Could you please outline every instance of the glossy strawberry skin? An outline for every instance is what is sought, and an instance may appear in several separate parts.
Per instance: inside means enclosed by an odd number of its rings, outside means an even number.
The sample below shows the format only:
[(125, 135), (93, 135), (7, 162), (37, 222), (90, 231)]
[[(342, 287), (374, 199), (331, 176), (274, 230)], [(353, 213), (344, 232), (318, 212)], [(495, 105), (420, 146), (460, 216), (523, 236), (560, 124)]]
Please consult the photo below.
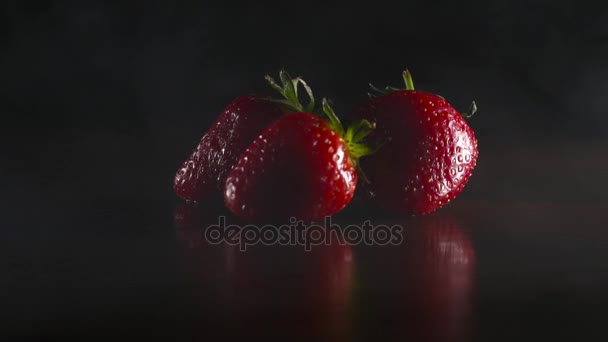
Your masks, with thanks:
[(225, 190), (225, 203), (234, 214), (247, 221), (272, 220), (285, 220), (292, 217), (303, 220), (320, 220), (339, 211), (348, 204), (354, 195), (357, 179), (357, 173), (344, 141), (323, 119), (308, 113), (294, 113), (282, 117), (264, 131), (245, 151), (227, 178)]
[(252, 95), (238, 97), (229, 104), (219, 116), (208, 131), (204, 135), (197, 146), (188, 158), (182, 164), (174, 177), (174, 193), (187, 200), (194, 201), (200, 201), (213, 197), (214, 193), (219, 199), (223, 191), (226, 178), (228, 173), (232, 168), (241, 154), (258, 134), (283, 114), (279, 106), (266, 100), (259, 96)]
[(391, 212), (417, 215), (433, 212), (449, 202), (461, 193), (472, 173), (477, 161), (478, 155), (477, 141), (472, 130), (461, 115), (442, 98), (433, 94), (412, 90), (398, 90), (370, 100), (356, 109), (353, 117), (364, 118), (376, 123), (376, 132), (373, 139), (387, 142), (377, 153), (363, 160), (361, 166), (371, 182), (371, 190), (380, 205)]

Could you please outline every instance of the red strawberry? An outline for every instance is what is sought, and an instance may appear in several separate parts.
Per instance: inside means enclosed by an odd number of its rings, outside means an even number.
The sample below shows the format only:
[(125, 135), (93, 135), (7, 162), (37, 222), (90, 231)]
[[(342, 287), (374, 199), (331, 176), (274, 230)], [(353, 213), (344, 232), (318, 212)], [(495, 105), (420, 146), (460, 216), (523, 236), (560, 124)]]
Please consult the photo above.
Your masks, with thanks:
[(304, 110), (298, 100), (296, 91), (298, 84), (306, 85), (300, 78), (290, 79), (286, 72), (281, 72), (281, 78), (284, 88), (277, 87), (286, 99), (272, 102), (268, 98), (257, 96), (240, 96), (228, 105), (201, 139), (197, 147), (179, 169), (174, 179), (174, 189), (177, 195), (187, 200), (198, 201), (206, 199), (215, 194), (221, 194), (227, 175), (245, 149), (261, 131), (282, 115), (286, 111), (293, 111)]
[(248, 221), (267, 219), (286, 219), (293, 217), (303, 220), (317, 220), (335, 213), (345, 207), (351, 200), (355, 191), (357, 178), (356, 165), (358, 158), (372, 151), (365, 146), (358, 144), (359, 140), (371, 131), (370, 122), (363, 121), (345, 131), (324, 98), (323, 105), (324, 112), (330, 119), (329, 123), (315, 115), (303, 112), (290, 114), (281, 118), (268, 128), (247, 148), (227, 178), (225, 190), (225, 203), (234, 214)]
[[(472, 130), (461, 115), (447, 102), (441, 96), (414, 90), (413, 83), (409, 72), (405, 70), (406, 91), (387, 87), (384, 95), (373, 98), (362, 105), (355, 110), (354, 117), (368, 119), (376, 124), (376, 133), (372, 138), (386, 143), (379, 151), (362, 163), (362, 167), (370, 181), (370, 189), (380, 205), (389, 211), (410, 214), (424, 214), (432, 212), (446, 204), (460, 194), (472, 173), (478, 157), (477, 141)], [(476, 109), (473, 102), (472, 112)]]

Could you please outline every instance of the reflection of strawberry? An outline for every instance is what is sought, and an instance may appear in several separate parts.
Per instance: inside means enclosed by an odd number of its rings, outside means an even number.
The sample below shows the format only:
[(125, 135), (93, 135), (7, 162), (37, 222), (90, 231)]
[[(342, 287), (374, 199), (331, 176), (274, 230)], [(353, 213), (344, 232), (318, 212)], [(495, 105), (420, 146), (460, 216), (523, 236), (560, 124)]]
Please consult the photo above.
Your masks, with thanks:
[(414, 90), (410, 74), (405, 71), (406, 91), (387, 87), (384, 95), (370, 99), (355, 110), (354, 117), (367, 119), (376, 124), (377, 128), (372, 138), (385, 143), (379, 151), (362, 163), (362, 167), (371, 182), (370, 188), (379, 203), (388, 210), (399, 213), (422, 214), (431, 212), (446, 204), (460, 194), (472, 173), (478, 157), (477, 141), (473, 132), (464, 119), (467, 115), (461, 115), (440, 96)]
[(457, 222), (450, 217), (427, 217), (416, 224), (409, 232), (408, 250), (405, 261), (406, 273), (410, 283), (407, 287), (406, 302), (418, 319), (414, 325), (420, 327), (416, 332), (421, 337), (433, 337), (437, 340), (468, 340), (470, 314), (475, 266), (475, 253), (473, 244)]
[[(183, 249), (185, 288), (189, 292), (188, 301), (194, 312), (189, 318), (196, 329), (195, 336), (199, 338), (215, 336), (225, 339), (240, 337), (282, 337), (286, 339), (295, 336), (306, 336), (312, 338), (329, 337), (333, 340), (350, 335), (352, 285), (355, 262), (350, 245), (337, 244), (312, 246), (310, 252), (301, 247), (273, 246), (254, 246), (242, 253), (237, 246), (222, 243), (213, 245), (205, 241), (203, 235), (204, 227), (217, 223), (217, 214), (204, 208), (183, 203), (175, 210), (175, 223), (179, 241)], [(228, 331), (224, 329), (205, 329), (201, 327), (201, 322), (219, 326), (228, 322), (234, 329)]]
[(308, 253), (299, 247), (254, 248), (236, 255), (233, 274), (225, 288), (228, 293), (227, 302), (232, 321), (249, 334), (258, 337), (291, 337), (296, 336), (314, 339), (322, 336), (331, 340), (343, 339), (350, 334), (352, 324), (350, 315), (354, 261), (350, 246), (346, 245), (333, 244), (314, 246)]
[(292, 217), (303, 220), (316, 220), (334, 214), (346, 206), (352, 198), (355, 191), (357, 178), (356, 165), (359, 157), (371, 153), (371, 149), (358, 143), (365, 135), (371, 132), (371, 125), (366, 121), (360, 121), (345, 130), (325, 100), (322, 108), (329, 119), (329, 122), (309, 113), (294, 113), (281, 118), (268, 128), (247, 148), (227, 178), (225, 192), (225, 201), (228, 208), (236, 215), (248, 221), (267, 219), (283, 220)]
[(205, 241), (205, 229), (212, 225), (217, 225), (220, 216), (226, 217), (229, 212), (224, 208), (217, 208), (207, 205), (200, 205), (197, 203), (182, 202), (177, 205), (174, 211), (174, 225), (178, 239), (183, 246), (192, 249), (207, 244)]
[(227, 106), (203, 137), (193, 152), (178, 170), (174, 180), (174, 191), (181, 197), (187, 200), (200, 201), (208, 198), (215, 194), (220, 195), (225, 183), (226, 177), (240, 155), (256, 136), (270, 124), (282, 115), (284, 111), (290, 112), (304, 110), (298, 99), (296, 89), (299, 84), (306, 86), (300, 78), (292, 79), (285, 73), (281, 72), (283, 87), (280, 91), (285, 99), (271, 102), (267, 98), (258, 96), (240, 96)]
[(374, 250), (375, 254), (366, 257), (379, 267), (371, 267), (365, 279), (373, 279), (371, 285), (377, 292), (372, 298), (377, 301), (378, 296), (384, 300), (376, 310), (367, 314), (373, 318), (372, 325), (378, 325), (374, 331), (384, 331), (391, 335), (398, 335), (400, 340), (425, 341), (470, 341), (472, 308), (476, 261), (474, 245), (456, 220), (448, 216), (439, 216), (435, 214), (406, 222), (407, 234), (402, 246), (380, 250)]
[[(227, 215), (225, 208), (221, 209), (212, 208), (194, 203), (179, 203), (174, 212), (174, 223), (177, 241), (180, 245), (181, 263), (179, 268), (182, 272), (180, 283), (182, 287), (181, 291), (188, 293), (187, 304), (197, 306), (203, 302), (203, 310), (196, 308), (189, 311), (194, 316), (185, 316), (181, 319), (187, 322), (186, 318), (192, 319), (197, 330), (195, 334), (198, 338), (201, 322), (222, 319), (221, 315), (225, 313), (226, 280), (233, 276), (234, 270), (234, 261), (240, 247), (223, 243), (215, 244), (206, 240), (205, 231), (209, 226), (218, 224), (219, 217)], [(229, 215), (226, 224), (232, 224)]]

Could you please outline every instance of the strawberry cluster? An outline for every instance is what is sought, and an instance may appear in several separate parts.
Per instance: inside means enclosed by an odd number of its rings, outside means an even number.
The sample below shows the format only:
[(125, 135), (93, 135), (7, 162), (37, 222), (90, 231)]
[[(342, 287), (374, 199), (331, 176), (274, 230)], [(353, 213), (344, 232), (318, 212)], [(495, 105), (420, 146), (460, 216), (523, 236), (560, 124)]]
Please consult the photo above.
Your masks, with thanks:
[[(438, 209), (460, 194), (472, 173), (478, 157), (477, 142), (465, 119), (475, 111), (474, 103), (469, 114), (460, 114), (440, 96), (415, 90), (410, 73), (404, 72), (405, 89), (387, 87), (383, 90), (371, 87), (380, 93), (357, 107), (350, 117), (351, 123), (345, 128), (325, 98), (318, 107), (311, 89), (302, 78), (291, 78), (286, 72), (280, 71), (280, 84), (268, 75), (265, 80), (281, 95), (280, 99), (254, 95), (238, 97), (225, 108), (177, 172), (174, 181), (174, 192), (186, 200), (200, 202), (222, 196), (228, 209), (244, 221), (283, 220), (293, 217), (299, 220), (319, 220), (336, 213), (348, 205), (354, 196), (358, 180), (365, 182), (372, 199), (388, 211), (405, 214), (426, 214)], [(306, 105), (302, 105), (298, 91), (303, 88), (308, 98)]]

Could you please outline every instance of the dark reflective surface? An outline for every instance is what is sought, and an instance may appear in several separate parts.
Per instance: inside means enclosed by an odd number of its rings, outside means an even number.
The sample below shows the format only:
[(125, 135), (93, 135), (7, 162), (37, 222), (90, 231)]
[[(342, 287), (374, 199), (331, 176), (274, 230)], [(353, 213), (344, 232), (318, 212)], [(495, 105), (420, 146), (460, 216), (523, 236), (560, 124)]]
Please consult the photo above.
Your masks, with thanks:
[(175, 216), (176, 233), (183, 252), (183, 260), (194, 291), (217, 300), (218, 310), (211, 313), (203, 301), (199, 301), (201, 314), (207, 320), (222, 319), (218, 324), (227, 322), (236, 330), (222, 331), (208, 331), (209, 335), (235, 336), (291, 337), (295, 336), (320, 337), (342, 340), (373, 338), (381, 336), (387, 338), (399, 337), (433, 341), (458, 341), (471, 339), (473, 310), (473, 292), (475, 280), (475, 250), (472, 242), (460, 223), (450, 215), (438, 214), (414, 220), (381, 222), (390, 225), (398, 224), (406, 228), (404, 241), (401, 245), (373, 246), (340, 244), (337, 240), (331, 244), (314, 246), (311, 251), (306, 251), (303, 246), (253, 246), (242, 252), (237, 245), (211, 244), (205, 240), (203, 232), (206, 227), (216, 223), (218, 214), (208, 209), (181, 203), (176, 209)]
[[(0, 263), (0, 341), (29, 337), (33, 340), (153, 340), (215, 340), (210, 337), (303, 336), (307, 339), (445, 341), (606, 341), (608, 297), (608, 157), (607, 11), (605, 4), (577, 1), (395, 1), (388, 5), (364, 2), (341, 6), (305, 4), (218, 6), (210, 2), (54, 1), (0, 1)], [(342, 225), (371, 220), (373, 224), (403, 224), (407, 236), (400, 247), (324, 246), (307, 253), (297, 247), (257, 246), (243, 253), (229, 246), (205, 244), (200, 227), (224, 212), (220, 203), (189, 216), (170, 188), (175, 171), (222, 109), (236, 96), (251, 93), (270, 94), (261, 76), (283, 68), (306, 79), (318, 97), (334, 99), (336, 112), (342, 116), (366, 98), (367, 84), (398, 86), (400, 71), (406, 66), (413, 72), (417, 89), (441, 94), (460, 110), (476, 99), (480, 111), (469, 121), (479, 141), (480, 156), (474, 174), (460, 197), (432, 217), (409, 219), (386, 216), (358, 198), (333, 221)]]
[(247, 337), (256, 336), (289, 338), (294, 336), (319, 337), (342, 339), (352, 337), (353, 311), (353, 293), (355, 284), (356, 262), (351, 246), (336, 242), (332, 244), (315, 246), (308, 252), (301, 246), (267, 246), (260, 244), (241, 251), (238, 245), (220, 244), (211, 244), (205, 241), (203, 234), (204, 228), (217, 222), (217, 215), (209, 215), (207, 210), (183, 204), (176, 209), (177, 237), (181, 244), (186, 272), (196, 290), (207, 289), (212, 297), (218, 301), (219, 309), (212, 313), (200, 302), (200, 313), (211, 321), (221, 318), (218, 324), (229, 324), (233, 329), (218, 331), (208, 331), (209, 335), (232, 337), (242, 336)]
[(392, 248), (367, 247), (361, 250), (361, 258), (365, 258), (369, 264), (362, 280), (362, 292), (363, 302), (368, 309), (363, 318), (370, 326), (365, 329), (371, 338), (379, 335), (387, 338), (397, 336), (403, 339), (437, 341), (455, 341), (470, 340), (473, 323), (473, 292), (475, 284), (475, 248), (467, 233), (459, 222), (451, 216), (440, 214), (404, 222), (403, 226), (408, 227), (405, 244)]
[[(332, 336), (343, 339), (363, 339), (376, 336), (417, 338), (429, 340), (464, 340), (477, 337), (498, 339), (502, 336), (541, 336), (560, 333), (569, 336), (589, 333), (602, 318), (593, 312), (605, 305), (606, 266), (597, 262), (606, 256), (603, 227), (596, 223), (598, 208), (571, 207), (567, 210), (545, 205), (478, 204), (461, 201), (441, 215), (402, 221), (408, 232), (404, 244), (397, 247), (318, 247), (309, 253), (298, 247), (259, 246), (242, 253), (235, 246), (205, 244), (199, 223), (172, 222), (173, 204), (157, 205), (154, 212), (143, 212), (140, 218), (122, 214), (120, 219), (98, 215), (99, 222), (87, 222), (98, 230), (79, 231), (58, 227), (55, 233), (44, 237), (24, 239), (25, 235), (12, 237), (7, 250), (22, 258), (9, 260), (5, 328), (12, 334), (43, 336), (155, 335), (188, 336)], [(125, 228), (120, 232), (107, 230), (109, 224)], [(568, 212), (555, 218), (556, 209)], [(141, 222), (134, 231), (134, 222)]]
[[(336, 243), (307, 251), (301, 246), (252, 246), (242, 253), (237, 246), (206, 243), (203, 228), (216, 223), (219, 215), (227, 215), (221, 204), (192, 207), (176, 199), (168, 187), (151, 188), (151, 195), (143, 200), (65, 197), (63, 192), (43, 194), (36, 203), (23, 197), (28, 185), (8, 187), (14, 202), (28, 204), (3, 213), (8, 227), (2, 230), (2, 303), (0, 331), (7, 336), (79, 339), (86, 337), (150, 338), (160, 336), (181, 340), (203, 340), (213, 337), (260, 337), (350, 340), (475, 341), (577, 339), (602, 335), (608, 302), (608, 233), (607, 204), (601, 200), (601, 185), (597, 181), (606, 168), (599, 147), (575, 149), (576, 166), (555, 153), (544, 152), (547, 164), (528, 162), (526, 171), (513, 168), (507, 173), (503, 166), (518, 158), (532, 159), (533, 152), (486, 153), (464, 195), (435, 214), (417, 218), (387, 217), (367, 207), (360, 197), (332, 221), (342, 226), (370, 219), (373, 224), (400, 225), (405, 229), (404, 241), (398, 246), (344, 246)], [(549, 177), (563, 180), (558, 189), (540, 181)], [(572, 171), (584, 166), (587, 178)], [(498, 181), (494, 175), (511, 175)], [(545, 172), (558, 169), (558, 175)], [(228, 222), (239, 223), (228, 215)], [(538, 147), (535, 152), (549, 151)]]

